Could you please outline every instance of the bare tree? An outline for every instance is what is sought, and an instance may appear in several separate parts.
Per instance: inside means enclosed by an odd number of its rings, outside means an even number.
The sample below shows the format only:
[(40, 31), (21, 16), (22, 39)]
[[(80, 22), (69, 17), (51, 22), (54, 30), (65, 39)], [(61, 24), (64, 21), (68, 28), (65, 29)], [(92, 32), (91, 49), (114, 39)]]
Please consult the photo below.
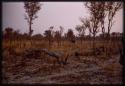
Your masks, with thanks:
[(110, 33), (113, 23), (114, 25), (114, 21), (113, 20), (116, 14), (123, 6), (122, 7), (122, 2), (107, 2), (106, 4), (106, 8), (108, 19), (108, 38), (110, 38), (109, 35), (110, 37)]
[(106, 2), (99, 2), (99, 5), (98, 5), (100, 9), (100, 15), (99, 20), (100, 18), (100, 24), (102, 32), (102, 36), (104, 40), (105, 28), (105, 24), (106, 12)]
[(110, 34), (111, 30), (112, 27), (115, 22), (114, 23), (114, 18), (116, 14), (122, 7), (122, 2), (105, 2), (104, 4), (104, 2), (100, 4), (100, 9), (103, 11), (100, 11), (101, 13), (100, 19), (101, 25), (103, 36), (104, 38), (105, 33), (104, 29), (105, 30), (104, 24), (105, 18), (107, 15), (108, 21), (108, 25), (107, 29), (108, 29), (106, 37), (107, 41), (107, 44), (109, 44), (104, 47), (106, 47), (106, 56), (108, 51), (107, 50), (108, 49), (109, 49), (110, 38)]
[[(99, 31), (100, 23), (100, 18), (101, 14), (100, 3), (98, 2), (86, 2), (85, 5), (88, 9), (90, 13), (90, 18), (88, 26), (90, 27), (89, 30), (92, 34), (93, 38), (93, 49), (95, 52), (95, 39), (96, 35)], [(94, 54), (95, 54), (95, 53), (94, 52)]]
[(29, 36), (31, 36), (33, 32), (32, 27), (31, 27), (33, 23), (33, 19), (34, 20), (39, 17), (36, 15), (37, 13), (41, 8), (41, 4), (38, 2), (24, 2), (24, 6), (26, 14), (25, 17), (26, 21), (27, 20), (29, 27)]

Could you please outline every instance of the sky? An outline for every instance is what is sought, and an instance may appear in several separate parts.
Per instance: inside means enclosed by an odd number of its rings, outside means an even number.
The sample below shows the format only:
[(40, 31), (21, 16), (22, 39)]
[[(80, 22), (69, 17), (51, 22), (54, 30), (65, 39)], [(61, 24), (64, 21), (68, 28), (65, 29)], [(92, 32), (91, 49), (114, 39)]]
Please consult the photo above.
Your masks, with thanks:
[[(76, 35), (77, 34), (78, 34), (76, 30), (75, 29), (76, 25), (80, 25), (82, 24), (79, 18), (82, 17), (82, 18), (90, 16), (89, 15), (89, 13), (87, 9), (85, 8), (84, 3), (85, 2), (39, 2), (42, 4), (41, 9), (38, 13), (38, 18), (33, 21), (32, 29), (34, 30), (33, 34), (43, 34), (45, 30), (49, 29), (50, 26), (54, 26), (54, 31), (59, 30), (59, 26), (63, 26), (64, 28), (64, 34), (68, 29), (72, 29)], [(29, 32), (28, 25), (27, 21), (24, 18), (25, 13), (24, 4), (23, 2), (3, 2), (2, 5), (2, 26), (3, 30), (8, 27), (12, 27), (14, 30), (18, 30), (22, 33), (26, 32), (27, 33)], [(123, 32), (123, 9), (121, 9), (116, 15), (114, 19), (115, 21), (115, 23), (112, 28), (111, 32)]]

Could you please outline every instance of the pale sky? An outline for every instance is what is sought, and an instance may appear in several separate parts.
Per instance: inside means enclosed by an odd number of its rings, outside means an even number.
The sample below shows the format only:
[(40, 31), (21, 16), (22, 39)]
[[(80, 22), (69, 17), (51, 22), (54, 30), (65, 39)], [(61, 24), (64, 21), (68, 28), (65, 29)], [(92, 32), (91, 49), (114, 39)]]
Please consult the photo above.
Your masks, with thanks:
[[(59, 26), (63, 26), (65, 30), (64, 32), (66, 32), (70, 27), (74, 32), (76, 35), (77, 33), (75, 29), (76, 25), (80, 25), (82, 24), (80, 20), (78, 19), (81, 17), (85, 17), (89, 16), (89, 12), (88, 11), (84, 6), (84, 2), (40, 2), (44, 5), (41, 6), (41, 10), (38, 13), (38, 18), (33, 21), (32, 29), (34, 30), (33, 34), (37, 34), (38, 33), (43, 34), (45, 30), (49, 29), (50, 26), (54, 26), (54, 30), (59, 30)], [(29, 31), (27, 22), (24, 18), (25, 11), (24, 8), (24, 3), (22, 2), (3, 2), (2, 5), (2, 28), (5, 29), (7, 27), (11, 27), (15, 30), (21, 30), (19, 31), (23, 33), (26, 32), (28, 33)], [(114, 27), (113, 25), (111, 32), (122, 32), (123, 28), (123, 9), (121, 9), (115, 17), (114, 19), (115, 21)]]

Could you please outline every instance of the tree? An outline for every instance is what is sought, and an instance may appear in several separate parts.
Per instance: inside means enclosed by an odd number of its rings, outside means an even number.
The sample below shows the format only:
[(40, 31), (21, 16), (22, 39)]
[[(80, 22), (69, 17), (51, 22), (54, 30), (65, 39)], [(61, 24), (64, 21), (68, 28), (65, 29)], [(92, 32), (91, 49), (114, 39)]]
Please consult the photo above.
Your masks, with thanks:
[(49, 43), (49, 47), (51, 44), (51, 37), (52, 39), (51, 31), (50, 30), (46, 30), (44, 33), (45, 37), (48, 41)]
[(11, 46), (11, 42), (12, 38), (13, 28), (9, 27), (8, 27), (6, 28), (5, 28), (3, 36), (3, 38), (9, 42), (10, 48)]
[(100, 11), (100, 15), (99, 20), (100, 18), (100, 24), (102, 31), (102, 37), (104, 40), (105, 28), (105, 24), (106, 12), (106, 2), (99, 2)]
[(108, 33), (107, 37), (110, 41), (109, 37), (110, 39), (109, 35), (110, 37), (110, 32), (111, 28), (114, 23), (113, 19), (115, 15), (122, 7), (122, 2), (86, 2), (85, 5), (88, 9), (90, 13), (90, 24), (89, 24), (91, 28), (89, 29), (93, 36), (93, 50), (96, 50), (94, 49), (95, 45), (95, 42), (94, 44), (95, 37), (99, 30), (100, 25), (102, 30), (103, 36), (105, 33), (105, 27), (104, 27), (106, 15), (107, 15), (108, 19), (108, 30), (107, 34)]
[(14, 36), (13, 37), (16, 42), (16, 40), (19, 41), (17, 46), (20, 48), (21, 48), (21, 45), (25, 42), (21, 42), (24, 41), (23, 35), (21, 34), (19, 30), (15, 30), (14, 32), (13, 30), (13, 34)]
[(75, 37), (74, 33), (72, 29), (68, 29), (68, 31), (66, 35), (67, 39), (71, 42), (74, 43), (75, 39)]
[(91, 37), (92, 32), (92, 28), (90, 24), (90, 19), (88, 18), (80, 18), (80, 20), (83, 24), (85, 30), (88, 29), (89, 31), (89, 36)]
[(58, 27), (60, 28), (60, 30), (55, 32), (55, 38), (58, 44), (58, 46), (62, 46), (61, 45), (62, 36), (64, 28), (62, 26)]
[(58, 44), (58, 47), (60, 45), (61, 37), (60, 31), (56, 31), (55, 34), (55, 38)]
[(4, 39), (6, 39), (10, 41), (12, 40), (13, 36), (13, 28), (9, 27), (7, 27), (6, 29), (5, 27), (4, 34)]
[(33, 32), (32, 27), (31, 27), (33, 23), (33, 19), (34, 20), (39, 17), (36, 15), (37, 13), (41, 8), (41, 4), (38, 2), (24, 2), (24, 6), (26, 14), (25, 17), (26, 21), (27, 20), (29, 27), (29, 36), (31, 36)]
[[(95, 39), (96, 35), (99, 31), (100, 23), (100, 19), (102, 10), (100, 8), (100, 3), (98, 2), (86, 2), (85, 5), (88, 9), (90, 13), (90, 17), (88, 25), (90, 27), (89, 30), (92, 34), (93, 38), (93, 51), (95, 51)], [(95, 56), (95, 53), (94, 54)]]
[(36, 34), (31, 37), (35, 40), (42, 40), (43, 36), (40, 34)]
[(13, 32), (13, 33), (15, 40), (19, 40), (21, 38), (21, 34), (19, 32), (21, 31), (17, 30)]
[(71, 44), (69, 45), (71, 45), (69, 49), (69, 51), (70, 51), (75, 48), (75, 42), (76, 42), (74, 33), (72, 29), (68, 29), (67, 33), (65, 34), (66, 38), (67, 40), (68, 38), (68, 40)]
[(25, 40), (27, 40), (29, 35), (27, 33), (23, 33), (22, 36), (24, 39)]
[[(110, 34), (111, 28), (115, 22), (113, 21), (114, 17), (118, 11), (122, 8), (122, 2), (102, 2), (101, 1), (100, 6), (101, 11), (102, 9), (100, 19), (102, 31), (103, 37), (104, 39), (104, 35), (106, 35), (105, 38), (106, 38), (108, 43), (107, 44), (109, 43), (110, 39)], [(106, 15), (108, 19), (108, 30), (109, 31), (105, 32), (105, 27), (104, 26)], [(107, 47), (106, 45), (105, 47)], [(105, 41), (104, 42), (105, 44)]]
[(111, 28), (114, 23), (113, 18), (114, 20), (114, 17), (119, 10), (123, 7), (122, 4), (122, 2), (107, 2), (106, 4), (106, 8), (108, 19), (108, 38), (111, 38), (109, 37), (110, 35)]
[(78, 31), (81, 42), (82, 45), (82, 40), (84, 39), (85, 31), (86, 30), (85, 26), (81, 25), (78, 25), (74, 28)]
[(48, 29), (50, 30), (46, 30), (44, 33), (46, 39), (47, 39), (49, 43), (49, 47), (50, 49), (53, 39), (53, 32), (52, 31), (54, 27), (52, 26)]
[[(4, 39), (8, 41), (10, 45), (11, 48), (12, 41), (14, 44), (16, 40), (20, 41), (21, 38), (21, 35), (23, 34), (19, 33), (19, 30), (12, 30), (14, 29), (10, 27), (6, 27), (8, 28), (5, 28), (4, 35), (3, 34)], [(22, 42), (18, 42), (20, 43)]]

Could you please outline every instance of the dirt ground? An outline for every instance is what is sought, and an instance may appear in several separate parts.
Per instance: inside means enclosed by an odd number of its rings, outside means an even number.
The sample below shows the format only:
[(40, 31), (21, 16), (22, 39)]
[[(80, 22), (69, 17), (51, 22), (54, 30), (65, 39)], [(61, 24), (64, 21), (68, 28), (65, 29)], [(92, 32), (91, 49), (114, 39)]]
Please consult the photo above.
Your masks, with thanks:
[(29, 59), (30, 58), (25, 59), (25, 62), (21, 63), (21, 60), (19, 60), (20, 56), (18, 56), (18, 60), (17, 60), (11, 64), (10, 64), (3, 60), (2, 65), (3, 63), (3, 70), (2, 68), (3, 74), (2, 72), (3, 78), (3, 83), (5, 84), (9, 83), (7, 84), (122, 84), (121, 78), (122, 79), (121, 73), (122, 69), (121, 65), (119, 63), (119, 55), (113, 55), (107, 59), (101, 59), (100, 60), (101, 56), (96, 57), (92, 56), (81, 56), (80, 59), (76, 58), (72, 57), (74, 56), (69, 57), (68, 62), (69, 63), (65, 65), (61, 65), (57, 64), (53, 65), (53, 59), (49, 61), (48, 62), (49, 57), (45, 57), (41, 55), (39, 58), (35, 58)]

